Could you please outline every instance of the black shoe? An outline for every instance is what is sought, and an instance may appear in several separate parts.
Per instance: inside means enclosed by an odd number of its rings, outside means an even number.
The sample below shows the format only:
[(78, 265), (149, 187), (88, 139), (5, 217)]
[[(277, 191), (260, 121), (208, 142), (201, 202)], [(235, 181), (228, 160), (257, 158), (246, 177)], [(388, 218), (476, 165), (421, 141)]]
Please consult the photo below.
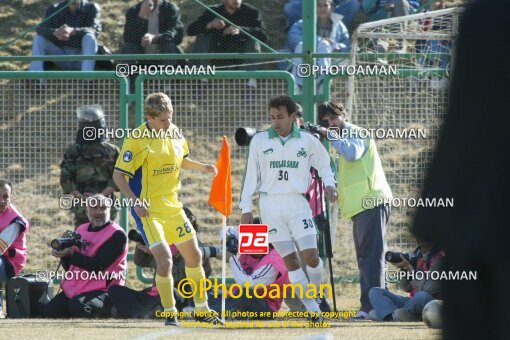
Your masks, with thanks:
[(214, 325), (223, 325), (223, 323), (218, 317), (218, 313), (214, 311), (205, 312), (195, 311), (193, 315), (196, 321), (210, 323)]
[(176, 313), (172, 316), (167, 317), (165, 322), (165, 326), (173, 326), (177, 327), (179, 326), (179, 322), (177, 317), (177, 313)]
[(331, 312), (331, 308), (325, 297), (321, 298), (318, 298), (318, 302), (321, 312)]
[(323, 315), (322, 317), (322, 313), (311, 312), (307, 319), (308, 320), (308, 324), (310, 324), (312, 328), (315, 327), (321, 327), (321, 326), (325, 321)]

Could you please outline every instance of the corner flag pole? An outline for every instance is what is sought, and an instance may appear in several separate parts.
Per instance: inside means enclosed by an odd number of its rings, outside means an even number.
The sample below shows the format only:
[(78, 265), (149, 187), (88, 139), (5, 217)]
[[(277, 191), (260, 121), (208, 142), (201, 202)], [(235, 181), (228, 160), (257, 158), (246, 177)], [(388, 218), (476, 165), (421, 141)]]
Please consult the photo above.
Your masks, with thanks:
[[(208, 202), (215, 209), (222, 214), (222, 275), (222, 284), (225, 288), (226, 267), (225, 269), (226, 255), (226, 221), (228, 217), (232, 212), (232, 201), (231, 178), (230, 148), (226, 136), (223, 136), (223, 141), (217, 163), (217, 168), (218, 172), (213, 181)], [(222, 294), (221, 318), (223, 323), (225, 322), (225, 294)]]

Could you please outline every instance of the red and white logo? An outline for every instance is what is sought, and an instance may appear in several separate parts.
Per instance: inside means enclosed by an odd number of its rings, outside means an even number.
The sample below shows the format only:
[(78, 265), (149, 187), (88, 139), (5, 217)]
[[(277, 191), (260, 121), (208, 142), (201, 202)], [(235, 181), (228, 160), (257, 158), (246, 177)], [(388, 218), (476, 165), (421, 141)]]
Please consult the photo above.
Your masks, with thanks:
[(268, 231), (268, 225), (241, 224), (239, 227), (239, 254), (266, 254), (269, 252)]

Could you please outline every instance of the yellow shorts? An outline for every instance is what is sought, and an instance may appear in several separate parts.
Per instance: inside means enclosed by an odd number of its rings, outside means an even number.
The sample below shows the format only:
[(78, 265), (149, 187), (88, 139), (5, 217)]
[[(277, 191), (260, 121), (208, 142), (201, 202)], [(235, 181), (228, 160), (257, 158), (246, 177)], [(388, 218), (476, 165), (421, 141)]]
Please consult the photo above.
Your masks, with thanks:
[(164, 239), (168, 244), (179, 244), (187, 241), (193, 238), (196, 233), (192, 225), (186, 216), (181, 203), (175, 200), (170, 200), (174, 202), (168, 202), (164, 200), (151, 198), (148, 217), (141, 217), (142, 222), (145, 235), (149, 243), (149, 248), (162, 243)]

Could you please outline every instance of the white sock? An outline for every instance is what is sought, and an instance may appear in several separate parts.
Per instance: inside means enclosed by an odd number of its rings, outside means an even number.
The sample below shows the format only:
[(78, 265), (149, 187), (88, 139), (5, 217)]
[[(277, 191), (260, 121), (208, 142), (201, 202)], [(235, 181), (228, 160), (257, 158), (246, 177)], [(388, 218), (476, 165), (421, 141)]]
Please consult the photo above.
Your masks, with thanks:
[(288, 272), (289, 276), (289, 280), (292, 284), (296, 286), (295, 293), (296, 291), (296, 295), (300, 294), (300, 290), (298, 287), (302, 288), (303, 296), (298, 296), (307, 310), (307, 311), (311, 312), (320, 313), (320, 309), (318, 304), (316, 300), (312, 298), (306, 298), (306, 291), (308, 290), (308, 286), (309, 282), (303, 270), (300, 268), (293, 271)]
[(321, 259), (319, 257), (319, 263), (317, 267), (313, 268), (307, 265), (306, 267), (306, 271), (311, 284), (315, 285), (317, 290), (317, 297), (319, 297), (320, 290), (320, 286), (323, 274), (323, 263)]

